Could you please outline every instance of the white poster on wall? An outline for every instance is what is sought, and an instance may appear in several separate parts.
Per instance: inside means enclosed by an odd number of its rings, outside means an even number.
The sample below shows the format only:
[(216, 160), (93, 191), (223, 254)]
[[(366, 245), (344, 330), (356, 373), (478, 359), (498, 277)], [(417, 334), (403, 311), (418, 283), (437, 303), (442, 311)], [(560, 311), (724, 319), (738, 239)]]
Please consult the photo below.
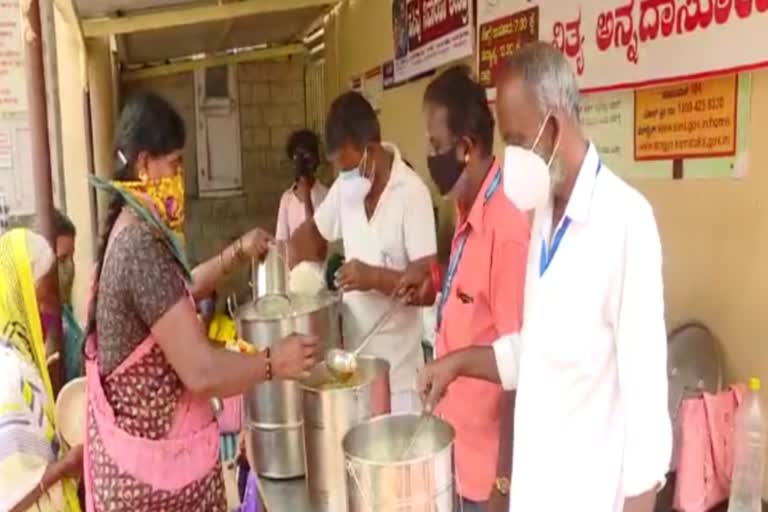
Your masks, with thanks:
[(7, 170), (12, 170), (14, 162), (14, 148), (12, 136), (12, 130), (6, 127), (0, 127), (0, 169)]
[(535, 31), (540, 40), (552, 42), (570, 59), (578, 74), (582, 90), (589, 92), (634, 88), (655, 84), (709, 76), (768, 65), (768, 45), (757, 43), (764, 40), (768, 29), (768, 0), (576, 0), (566, 2), (562, 0), (478, 0), (478, 45), (479, 70), (490, 69), (489, 78), (492, 82), (492, 70)]
[(32, 172), (30, 132), (26, 115), (20, 114), (15, 116), (9, 115), (0, 116), (0, 195), (4, 196), (5, 203), (11, 216), (29, 215), (34, 212), (35, 199)]
[(25, 112), (27, 108), (26, 86), (24, 65), (20, 9), (18, 0), (3, 0), (0, 4), (0, 113), (12, 113)]

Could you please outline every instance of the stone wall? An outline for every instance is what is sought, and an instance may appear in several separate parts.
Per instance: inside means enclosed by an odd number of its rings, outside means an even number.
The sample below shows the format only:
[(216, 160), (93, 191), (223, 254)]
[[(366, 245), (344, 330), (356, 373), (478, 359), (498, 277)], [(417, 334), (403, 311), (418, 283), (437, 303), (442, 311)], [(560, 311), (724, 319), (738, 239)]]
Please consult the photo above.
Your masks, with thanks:
[[(187, 192), (187, 236), (190, 260), (196, 264), (216, 254), (243, 232), (255, 226), (274, 231), (280, 197), (291, 182), (293, 174), (284, 147), (291, 132), (305, 126), (304, 86), (304, 67), (302, 57), (287, 59), (246, 63), (238, 65), (243, 181), (243, 195), (217, 199), (200, 199), (197, 194), (194, 89), (194, 79), (191, 73), (155, 78), (130, 84), (124, 92), (123, 98), (140, 90), (151, 90), (169, 99), (184, 117), (188, 132), (185, 160)], [(247, 278), (242, 274), (232, 279), (238, 291), (246, 290)]]

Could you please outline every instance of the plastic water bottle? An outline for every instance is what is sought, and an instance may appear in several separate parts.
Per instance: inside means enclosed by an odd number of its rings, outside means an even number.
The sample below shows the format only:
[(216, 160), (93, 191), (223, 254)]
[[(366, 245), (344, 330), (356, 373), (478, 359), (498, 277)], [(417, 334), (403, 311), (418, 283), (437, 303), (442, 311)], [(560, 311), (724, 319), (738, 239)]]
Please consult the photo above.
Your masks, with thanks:
[(749, 383), (749, 393), (737, 412), (736, 417), (734, 467), (728, 512), (760, 512), (765, 462), (765, 415), (759, 399), (760, 379), (752, 378)]

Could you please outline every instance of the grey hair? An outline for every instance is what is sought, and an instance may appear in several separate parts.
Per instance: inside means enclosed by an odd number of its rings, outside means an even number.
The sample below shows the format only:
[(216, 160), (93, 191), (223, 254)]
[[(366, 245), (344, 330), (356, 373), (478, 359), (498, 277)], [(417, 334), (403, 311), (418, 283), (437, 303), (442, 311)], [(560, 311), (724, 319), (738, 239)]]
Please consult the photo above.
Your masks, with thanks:
[(535, 42), (523, 46), (514, 53), (503, 65), (503, 71), (518, 73), (522, 78), (537, 101), (542, 115), (550, 111), (558, 111), (568, 114), (578, 121), (579, 117), (580, 96), (577, 78), (572, 68), (561, 52), (550, 43), (542, 42)]

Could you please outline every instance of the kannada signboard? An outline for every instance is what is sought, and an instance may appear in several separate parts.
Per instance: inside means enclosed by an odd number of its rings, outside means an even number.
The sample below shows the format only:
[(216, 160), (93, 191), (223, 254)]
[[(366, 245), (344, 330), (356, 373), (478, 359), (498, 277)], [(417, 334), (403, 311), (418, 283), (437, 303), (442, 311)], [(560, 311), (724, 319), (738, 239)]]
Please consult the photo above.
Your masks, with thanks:
[(635, 124), (634, 151), (636, 160), (675, 159), (734, 155), (736, 150), (737, 75), (730, 75), (702, 81), (696, 81), (663, 87), (636, 90), (635, 95)]
[(500, 64), (515, 51), (523, 45), (539, 39), (539, 21), (538, 6), (481, 24), (478, 29), (478, 76), (480, 84), (489, 89), (495, 86), (497, 70)]
[[(610, 169), (627, 178), (676, 178), (681, 179), (739, 177), (744, 175), (748, 161), (751, 89), (751, 74), (742, 72), (738, 77), (731, 75), (701, 81), (685, 82), (674, 85), (651, 88), (638, 91), (622, 90), (586, 94), (582, 97), (580, 114), (582, 126), (590, 139), (596, 146), (603, 160)], [(651, 99), (668, 91), (666, 100), (659, 101), (658, 105), (664, 104), (664, 121), (670, 119), (667, 109), (678, 106), (668, 93), (681, 94), (688, 87), (689, 94), (701, 89), (698, 99), (690, 98), (695, 113), (696, 102), (702, 99), (717, 98), (716, 90), (725, 95), (735, 94), (733, 109), (725, 107), (711, 111), (713, 119), (719, 117), (732, 120), (736, 128), (734, 141), (732, 125), (728, 133), (733, 145), (721, 144), (725, 141), (716, 140), (718, 151), (711, 148), (710, 152), (696, 151), (695, 143), (685, 142), (684, 131), (657, 128), (650, 138), (646, 135), (638, 137), (638, 129), (646, 134), (651, 126), (660, 126), (660, 113), (643, 120), (643, 112), (653, 111), (656, 106)], [(701, 115), (694, 117), (684, 111), (685, 120), (703, 123), (709, 118)], [(677, 97), (683, 104), (682, 111), (688, 110), (688, 98), (682, 95)], [(723, 121), (709, 121), (710, 131), (716, 123), (722, 125)], [(653, 143), (649, 146), (641, 146), (649, 141)], [(658, 141), (658, 151), (653, 145)], [(676, 122), (684, 122), (678, 116)], [(724, 99), (723, 104), (731, 102)], [(719, 100), (712, 103), (713, 108)], [(725, 154), (718, 157), (715, 153)]]
[(23, 55), (20, 8), (18, 0), (0, 0), (0, 113), (10, 113), (25, 112), (27, 108), (25, 77)]
[(586, 92), (633, 88), (692, 79), (768, 65), (768, 45), (744, 43), (763, 40), (768, 24), (768, 0), (575, 0), (567, 2), (560, 0), (507, 0), (478, 2), (478, 23), (483, 26), (538, 7), (539, 17), (539, 39), (551, 42), (567, 56), (577, 71), (582, 90)]
[(473, 50), (473, 0), (392, 0), (392, 18), (395, 55), (394, 64), (394, 82), (399, 83), (453, 61), (471, 55)]

